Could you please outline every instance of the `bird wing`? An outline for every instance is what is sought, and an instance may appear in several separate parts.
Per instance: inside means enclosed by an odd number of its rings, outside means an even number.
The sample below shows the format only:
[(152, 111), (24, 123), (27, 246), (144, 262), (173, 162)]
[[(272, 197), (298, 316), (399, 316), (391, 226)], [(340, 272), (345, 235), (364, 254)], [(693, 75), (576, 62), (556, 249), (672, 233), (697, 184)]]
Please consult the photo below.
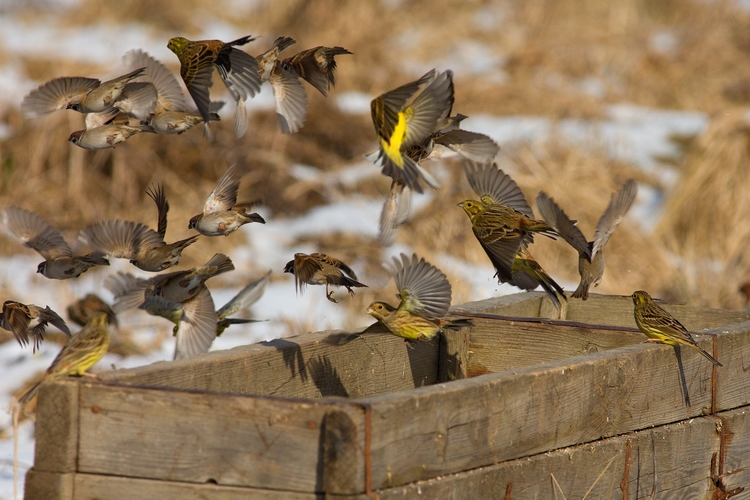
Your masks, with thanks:
[(451, 287), (445, 274), (436, 267), (414, 254), (410, 258), (402, 253), (399, 258), (394, 257), (394, 270), (393, 274), (401, 302), (397, 308), (429, 319), (440, 319), (447, 314), (451, 301)]
[(399, 119), (398, 114), (401, 112), (407, 101), (419, 88), (423, 84), (434, 76), (436, 70), (432, 70), (418, 80), (408, 83), (381, 95), (371, 102), (371, 115), (376, 132), (381, 139), (389, 140)]
[(232, 315), (250, 306), (259, 300), (263, 294), (270, 278), (271, 270), (265, 276), (251, 283), (246, 286), (226, 304), (222, 308), (218, 310), (216, 314), (219, 319), (222, 319)]
[(283, 68), (281, 64), (276, 62), (270, 76), (269, 81), (272, 86), (278, 116), (282, 132), (286, 134), (291, 134), (295, 133), (303, 126), (307, 110), (307, 101), (305, 92), (301, 82), (297, 76)]
[(608, 240), (622, 220), (630, 208), (637, 194), (637, 182), (631, 178), (625, 184), (619, 192), (613, 195), (607, 208), (598, 222), (594, 237), (594, 243), (592, 253), (592, 257), (597, 254), (599, 250), (605, 246)]
[(477, 162), (491, 162), (495, 157), (499, 151), (499, 146), (490, 138), (486, 135), (459, 129), (457, 129), (435, 136), (434, 142), (449, 148), (470, 160)]
[(81, 230), (78, 238), (96, 251), (118, 258), (134, 259), (140, 251), (164, 245), (164, 241), (161, 235), (157, 232), (143, 224), (130, 221), (116, 220), (109, 220), (92, 224)]
[(206, 214), (229, 210), (236, 204), (240, 181), (243, 173), (240, 168), (235, 164), (230, 167), (220, 180), (217, 186), (207, 199), (204, 205), (203, 212)]
[(163, 238), (165, 237), (167, 228), (167, 216), (170, 207), (165, 195), (163, 184), (158, 184), (155, 186), (150, 186), (146, 191), (148, 195), (156, 204), (158, 212), (158, 216), (157, 233)]
[(27, 95), (20, 106), (24, 117), (31, 118), (60, 109), (65, 109), (70, 102), (82, 100), (87, 93), (101, 84), (100, 80), (96, 79), (81, 77), (63, 77), (49, 81)]
[(209, 46), (205, 44), (193, 44), (185, 48), (180, 58), (181, 62), (180, 74), (203, 119), (207, 123), (210, 119), (210, 114), (209, 110), (210, 102), (209, 89), (212, 85), (212, 76), (214, 68), (214, 61), (216, 57), (215, 51)]
[(463, 167), (470, 185), (485, 204), (499, 204), (507, 206), (531, 218), (535, 217), (532, 210), (521, 190), (513, 179), (494, 164), (484, 164), (468, 161), (463, 163)]
[(128, 69), (133, 69), (145, 67), (145, 75), (135, 80), (152, 82), (156, 88), (158, 96), (157, 98), (158, 104), (162, 110), (177, 111), (186, 111), (187, 105), (185, 97), (177, 79), (172, 72), (165, 67), (161, 62), (155, 59), (146, 52), (139, 49), (135, 49), (126, 53), (123, 57), (123, 61)]
[(337, 66), (334, 58), (336, 55), (351, 54), (348, 50), (338, 46), (334, 47), (330, 47), (318, 46), (301, 52), (290, 58), (284, 59), (283, 64), (291, 68), (294, 72), (316, 88), (323, 96), (327, 96), (327, 91), (335, 85), (335, 71)]
[(53, 227), (42, 217), (32, 212), (13, 205), (8, 205), (2, 209), (2, 221), (6, 228), (20, 241), (28, 247), (33, 249), (39, 253), (47, 260), (63, 257), (72, 257), (72, 251), (64, 239), (60, 231)]
[(300, 253), (294, 255), (294, 271), (296, 286), (298, 292), (302, 291), (307, 283), (311, 280), (316, 273), (322, 271), (323, 267), (322, 263), (311, 255)]
[(590, 260), (592, 256), (590, 247), (584, 235), (576, 225), (577, 221), (571, 220), (552, 198), (542, 191), (537, 196), (536, 201), (537, 207), (543, 219), (555, 229), (561, 237), (582, 255), (586, 255)]
[(27, 306), (23, 304), (15, 302), (7, 301), (4, 306), (3, 316), (10, 329), (22, 347), (27, 345), (29, 340), (28, 335), (29, 331), (30, 319), (29, 310)]
[(422, 92), (416, 98), (412, 104), (404, 110), (407, 128), (402, 148), (408, 148), (421, 142), (432, 133), (439, 120), (449, 113), (454, 101), (453, 72), (449, 70), (437, 74)]
[(311, 257), (319, 262), (332, 266), (342, 271), (356, 281), (357, 277), (354, 271), (350, 267), (340, 260), (328, 255), (319, 253), (314, 253), (309, 256)]
[(174, 359), (188, 358), (208, 351), (213, 340), (216, 336), (217, 322), (217, 315), (214, 307), (214, 303), (208, 288), (204, 286), (194, 297), (183, 303), (183, 313), (178, 326)]

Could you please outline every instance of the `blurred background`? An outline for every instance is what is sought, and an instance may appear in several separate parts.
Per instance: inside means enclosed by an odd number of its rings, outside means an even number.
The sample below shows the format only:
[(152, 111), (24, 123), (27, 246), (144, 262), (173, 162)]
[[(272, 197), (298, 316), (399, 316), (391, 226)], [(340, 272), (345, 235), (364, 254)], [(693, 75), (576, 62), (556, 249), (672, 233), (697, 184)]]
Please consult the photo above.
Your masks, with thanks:
[[(114, 217), (156, 225), (156, 211), (145, 190), (152, 183), (163, 182), (171, 208), (167, 241), (188, 237), (187, 220), (201, 211), (205, 199), (231, 163), (246, 166), (239, 200), (260, 200), (257, 209), (268, 224), (246, 226), (227, 238), (202, 238), (186, 251), (179, 269), (201, 264), (219, 250), (231, 256), (238, 270), (209, 281), (218, 307), (245, 284), (273, 269), (266, 295), (251, 311), (252, 317), (271, 320), (222, 335), (214, 349), (330, 328), (360, 328), (373, 322), (363, 311), (375, 297), (389, 299), (396, 290), (382, 264), (398, 253), (415, 251), (445, 271), (453, 286), (453, 304), (519, 291), (493, 280), (494, 269), (471, 232), (469, 220), (456, 203), (473, 196), (456, 157), (427, 162), (426, 167), (442, 182), (439, 190), (416, 196), (412, 221), (400, 228), (395, 245), (385, 250), (377, 242), (378, 216), (391, 181), (362, 156), (378, 147), (369, 111), (370, 100), (435, 68), (455, 71), (455, 111), (470, 116), (462, 127), (489, 135), (502, 147), (497, 162), (520, 185), (531, 205), (540, 189), (552, 196), (590, 239), (612, 193), (631, 177), (640, 183), (636, 203), (607, 246), (607, 265), (602, 284), (591, 292), (628, 295), (638, 288), (670, 301), (734, 309), (747, 306), (740, 287), (750, 280), (749, 167), (750, 145), (750, 3), (744, 1), (550, 0), (505, 1), (439, 0), (421, 1), (191, 0), (173, 1), (5, 0), (0, 5), (0, 202), (31, 209), (62, 230), (75, 251), (82, 250), (75, 235), (85, 224)], [(82, 114), (63, 110), (35, 120), (24, 120), (18, 110), (23, 97), (42, 83), (60, 76), (87, 76), (104, 80), (124, 73), (122, 55), (134, 48), (143, 49), (178, 73), (180, 64), (165, 45), (171, 36), (229, 41), (250, 34), (263, 37), (241, 48), (254, 56), (268, 49), (277, 36), (291, 36), (298, 41), (284, 56), (318, 45), (342, 46), (354, 53), (337, 57), (337, 87), (325, 98), (306, 85), (309, 107), (305, 127), (291, 137), (280, 133), (269, 87), (249, 103), (250, 123), (246, 137), (234, 139), (232, 105), (224, 106), (211, 143), (204, 140), (199, 126), (180, 136), (138, 135), (112, 150), (91, 153), (66, 142), (71, 132), (84, 128)], [(67, 304), (91, 290), (110, 298), (100, 285), (114, 270), (138, 271), (125, 261), (91, 271), (75, 281), (52, 282), (34, 273), (41, 256), (8, 238), (0, 238), (0, 290), (4, 299), (50, 306), (64, 316)], [(350, 298), (338, 292), (339, 304), (327, 303), (321, 287), (308, 288), (302, 297), (295, 294), (292, 276), (280, 272), (295, 252), (326, 252), (347, 262), (369, 286)], [(174, 343), (169, 322), (134, 313), (121, 322), (122, 347), (99, 366), (132, 366), (170, 358)], [(17, 374), (0, 388), (8, 396), (46, 367), (59, 349), (53, 334), (37, 356), (20, 349), (8, 332), (0, 349), (0, 361)], [(532, 250), (539, 263), (568, 291), (578, 285), (577, 254), (563, 242), (537, 238)], [(33, 448), (30, 428), (22, 443), (22, 459), (30, 466)], [(213, 100), (230, 97), (218, 81), (211, 90)], [(8, 428), (10, 418), (2, 418), (0, 431)]]

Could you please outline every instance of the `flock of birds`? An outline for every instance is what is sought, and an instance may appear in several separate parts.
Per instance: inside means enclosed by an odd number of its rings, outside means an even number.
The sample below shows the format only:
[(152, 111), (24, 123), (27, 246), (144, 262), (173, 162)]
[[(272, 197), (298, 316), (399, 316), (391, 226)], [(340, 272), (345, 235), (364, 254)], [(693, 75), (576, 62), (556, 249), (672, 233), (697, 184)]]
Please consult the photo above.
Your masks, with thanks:
[[(206, 200), (202, 212), (190, 219), (187, 227), (200, 233), (170, 244), (165, 241), (169, 205), (161, 184), (147, 190), (158, 210), (157, 230), (130, 220), (106, 220), (82, 228), (78, 239), (94, 251), (75, 257), (60, 233), (38, 214), (10, 204), (2, 209), (2, 221), (9, 234), (45, 257), (36, 270), (49, 279), (74, 279), (93, 266), (107, 266), (110, 258), (124, 258), (143, 271), (159, 273), (147, 280), (120, 271), (104, 280), (115, 299), (111, 307), (96, 296), (88, 296), (69, 308), (69, 316), (84, 327), (73, 336), (64, 320), (52, 309), (8, 300), (3, 305), (0, 326), (11, 331), (22, 346), (38, 347), (49, 324), (71, 337), (38, 383), (19, 399), (25, 403), (32, 399), (42, 381), (67, 375), (83, 375), (107, 352), (109, 341), (108, 325), (116, 324), (116, 313), (137, 307), (175, 322), (175, 360), (208, 351), (214, 338), (231, 324), (251, 321), (229, 317), (259, 299), (271, 273), (249, 285), (217, 312), (205, 281), (235, 268), (229, 256), (217, 253), (204, 265), (181, 271), (164, 272), (179, 263), (182, 253), (200, 237), (228, 236), (245, 224), (267, 222), (251, 210), (252, 203), (236, 203), (243, 170), (232, 165)], [(567, 242), (579, 253), (580, 284), (572, 296), (586, 301), (590, 285), (598, 286), (604, 271), (604, 247), (636, 198), (637, 183), (630, 179), (612, 197), (590, 242), (554, 200), (541, 191), (535, 200), (543, 219), (537, 219), (518, 185), (492, 161), (500, 149), (488, 136), (459, 128), (464, 115), (451, 113), (454, 101), (453, 72), (431, 70), (420, 78), (380, 95), (371, 102), (371, 115), (379, 143), (377, 150), (367, 156), (393, 181), (381, 213), (379, 241), (384, 247), (393, 243), (398, 227), (410, 219), (412, 192), (423, 193), (422, 181), (435, 190), (440, 184), (420, 163), (449, 149), (464, 157), (464, 172), (477, 197), (457, 203), (470, 218), (472, 231), (493, 265), (499, 282), (509, 283), (527, 291), (541, 287), (558, 312), (567, 300), (565, 292), (543, 269), (528, 251), (536, 233)], [(96, 150), (113, 147), (140, 132), (176, 134), (203, 122), (204, 136), (211, 140), (210, 122), (218, 120), (222, 103), (209, 100), (215, 68), (236, 103), (234, 134), (240, 138), (248, 128), (245, 104), (266, 81), (272, 85), (281, 131), (294, 134), (304, 123), (308, 102), (300, 79), (306, 80), (325, 96), (335, 83), (336, 56), (352, 53), (341, 47), (314, 47), (282, 60), (278, 55), (296, 41), (279, 36), (270, 49), (255, 58), (237, 48), (256, 39), (249, 36), (227, 43), (216, 40), (192, 41), (176, 36), (167, 44), (180, 60), (180, 74), (196, 107), (189, 106), (177, 80), (164, 65), (139, 49), (125, 55), (128, 73), (107, 82), (81, 77), (56, 78), (31, 92), (21, 104), (25, 116), (32, 117), (67, 108), (86, 114), (86, 129), (71, 133), (70, 141), (83, 148)], [(472, 326), (468, 319), (448, 318), (452, 287), (442, 271), (416, 254), (394, 258), (392, 273), (398, 290), (399, 306), (377, 301), (366, 310), (394, 334), (409, 341), (429, 340), (443, 330)], [(345, 287), (352, 296), (356, 287), (365, 287), (350, 267), (337, 258), (320, 253), (296, 253), (283, 270), (294, 275), (298, 294), (307, 285), (325, 285), (327, 299), (334, 302), (329, 286)], [(722, 365), (697, 344), (686, 328), (642, 291), (633, 292), (635, 323), (652, 341), (695, 348), (715, 365)]]

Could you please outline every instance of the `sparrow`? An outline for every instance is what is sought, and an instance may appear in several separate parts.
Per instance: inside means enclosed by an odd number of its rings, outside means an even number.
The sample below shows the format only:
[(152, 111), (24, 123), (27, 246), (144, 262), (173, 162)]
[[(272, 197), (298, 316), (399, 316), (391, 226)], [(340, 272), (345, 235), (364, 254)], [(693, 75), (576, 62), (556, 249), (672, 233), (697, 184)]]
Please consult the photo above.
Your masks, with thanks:
[(22, 404), (28, 403), (38, 392), (41, 384), (45, 381), (59, 379), (67, 375), (82, 376), (106, 354), (109, 346), (109, 334), (107, 328), (107, 315), (102, 312), (94, 314), (84, 328), (72, 336), (56, 357), (41, 379), (24, 394), (19, 400)]
[(93, 252), (83, 256), (73, 256), (72, 252), (59, 230), (51, 226), (45, 219), (34, 213), (12, 205), (8, 205), (2, 209), (2, 219), (3, 223), (10, 233), (26, 246), (33, 249), (43, 256), (45, 260), (38, 265), (37, 272), (50, 279), (56, 279), (60, 280), (76, 278), (92, 267), (99, 265), (108, 266), (109, 262), (101, 252)]
[(148, 125), (133, 125), (114, 123), (107, 124), (83, 130), (74, 131), (70, 136), (68, 141), (84, 149), (91, 150), (102, 150), (112, 148), (119, 144), (124, 142), (132, 136), (142, 132), (155, 133), (154, 129)]
[(119, 313), (131, 308), (140, 307), (149, 297), (158, 296), (174, 303), (182, 304), (193, 297), (203, 288), (205, 281), (220, 274), (234, 270), (234, 266), (230, 258), (225, 255), (217, 253), (204, 265), (187, 270), (159, 274), (149, 279), (138, 278), (126, 273), (118, 273), (105, 279), (104, 286), (111, 291), (115, 299), (112, 307), (115, 312)]
[(617, 193), (612, 195), (610, 202), (604, 213), (598, 221), (593, 241), (588, 242), (583, 234), (576, 225), (577, 221), (571, 220), (559, 206), (544, 192), (539, 193), (536, 200), (537, 206), (542, 215), (557, 231), (562, 238), (579, 252), (579, 273), (582, 279), (572, 297), (587, 300), (589, 288), (592, 284), (596, 287), (601, 281), (604, 271), (605, 262), (603, 250), (609, 239), (630, 208), (637, 194), (637, 182), (631, 179), (627, 181)]
[(445, 329), (457, 330), (472, 325), (469, 320), (446, 321), (443, 319), (448, 312), (451, 301), (451, 286), (445, 274), (435, 266), (414, 254), (410, 258), (401, 252), (400, 259), (394, 257), (394, 266), (393, 275), (398, 291), (399, 305), (395, 308), (386, 302), (372, 302), (366, 311), (381, 323), (392, 333), (408, 341), (420, 340), (426, 342)]
[(634, 303), (634, 315), (637, 326), (649, 339), (645, 342), (656, 342), (668, 345), (684, 345), (695, 349), (699, 352), (716, 366), (724, 366), (699, 346), (684, 326), (668, 312), (655, 303), (649, 294), (644, 291), (635, 291), (631, 296)]
[(40, 86), (25, 97), (21, 106), (22, 113), (28, 118), (50, 113), (59, 109), (70, 109), (82, 113), (99, 113), (112, 108), (129, 82), (143, 74), (145, 68), (141, 67), (114, 79), (103, 83), (97, 79), (81, 77), (64, 77), (54, 79)]
[(0, 316), (0, 325), (4, 329), (12, 332), (22, 348), (29, 344), (29, 339), (31, 336), (34, 353), (44, 340), (44, 335), (47, 325), (51, 324), (68, 336), (71, 336), (70, 330), (63, 319), (47, 305), (44, 309), (34, 304), (25, 304), (7, 299), (3, 304)]
[(97, 295), (89, 292), (85, 297), (77, 300), (67, 307), (67, 314), (69, 319), (79, 326), (84, 326), (90, 320), (94, 313), (103, 312), (107, 315), (108, 323), (116, 327), (118, 326), (117, 318), (115, 313), (107, 303)]
[(226, 317), (247, 307), (259, 299), (263, 292), (270, 276), (270, 271), (265, 277), (250, 284), (242, 290), (222, 308), (216, 311), (209, 291), (206, 286), (192, 298), (182, 304), (173, 302), (158, 296), (151, 296), (140, 306), (150, 314), (163, 317), (173, 322), (175, 326), (173, 331), (177, 338), (174, 359), (179, 359), (194, 356), (208, 351), (214, 338), (221, 335), (226, 328), (232, 324), (238, 324), (256, 322), (257, 320), (230, 318)]
[(279, 53), (295, 43), (294, 39), (287, 37), (280, 37), (275, 40), (273, 45), (270, 49), (256, 57), (259, 68), (259, 75), (261, 82), (270, 82), (273, 91), (279, 124), (284, 134), (294, 134), (303, 126), (307, 109), (307, 98), (301, 82), (296, 74), (287, 66), (282, 65), (278, 59)]
[[(162, 63), (140, 49), (134, 49), (125, 54), (123, 60), (127, 68), (145, 67), (145, 73), (137, 79), (152, 83), (156, 90), (156, 99), (155, 106), (147, 123), (159, 134), (181, 134), (196, 125), (203, 122), (203, 118), (197, 110), (189, 110), (181, 86), (171, 71), (166, 68)], [(220, 121), (218, 110), (223, 106), (224, 102), (211, 102), (209, 106), (209, 116), (212, 121)]]
[(321, 285), (326, 285), (326, 296), (329, 301), (337, 303), (332, 297), (333, 291), (329, 291), (329, 285), (344, 286), (350, 295), (354, 295), (353, 287), (368, 287), (357, 281), (356, 274), (343, 262), (333, 257), (320, 253), (313, 253), (309, 255), (302, 253), (296, 253), (293, 260), (289, 261), (285, 266), (283, 272), (294, 274), (297, 293), (303, 291), (306, 284)]
[(345, 48), (338, 46), (332, 47), (318, 46), (304, 50), (289, 58), (284, 59), (281, 64), (286, 68), (305, 80), (319, 91), (323, 96), (327, 96), (328, 91), (335, 86), (335, 71), (337, 67), (335, 56), (340, 55), (353, 54)]
[(204, 121), (204, 135), (210, 140), (211, 134), (208, 124), (210, 117), (210, 104), (209, 89), (212, 85), (212, 77), (214, 66), (218, 69), (219, 75), (237, 104), (235, 119), (235, 136), (239, 138), (245, 135), (247, 127), (247, 118), (245, 102), (259, 92), (261, 84), (257, 59), (234, 47), (249, 43), (256, 39), (251, 36), (246, 36), (228, 43), (216, 40), (191, 41), (183, 37), (174, 37), (169, 40), (167, 47), (178, 56), (181, 66), (180, 74)]
[(513, 264), (519, 251), (533, 241), (532, 233), (538, 232), (552, 238), (556, 238), (556, 233), (552, 227), (544, 221), (535, 220), (533, 213), (518, 185), (495, 164), (478, 164), (471, 162), (465, 162), (464, 167), (469, 183), (481, 200), (466, 200), (458, 204), (470, 218), (475, 236), (485, 251), (496, 270), (496, 275), (500, 282), (513, 283)]
[[(433, 177), (406, 154), (409, 149), (425, 140), (432, 132), (439, 120), (450, 112), (454, 99), (453, 73), (449, 70), (438, 74), (433, 69), (418, 80), (406, 84), (379, 96), (371, 102), (371, 115), (380, 144), (378, 151), (366, 156), (370, 160), (375, 160), (376, 165), (382, 167), (382, 173), (390, 177), (395, 181), (399, 181), (418, 193), (423, 193), (419, 178), (424, 179), (433, 189), (440, 186)], [(405, 104), (423, 85), (427, 86), (409, 105)]]
[(265, 224), (265, 220), (258, 213), (249, 213), (248, 209), (253, 205), (249, 203), (237, 204), (237, 197), (242, 173), (236, 165), (232, 165), (220, 180), (217, 186), (207, 199), (204, 205), (202, 213), (191, 218), (187, 229), (194, 229), (205, 236), (227, 236), (247, 223), (254, 222)]

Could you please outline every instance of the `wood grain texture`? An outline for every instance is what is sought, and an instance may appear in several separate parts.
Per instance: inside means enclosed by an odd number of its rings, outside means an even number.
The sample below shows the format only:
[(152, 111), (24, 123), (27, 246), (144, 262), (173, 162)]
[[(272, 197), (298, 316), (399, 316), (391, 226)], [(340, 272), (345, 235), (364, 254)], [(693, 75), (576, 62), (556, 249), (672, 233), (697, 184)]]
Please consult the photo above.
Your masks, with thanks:
[(339, 346), (335, 340), (347, 334), (339, 332), (321, 332), (218, 351), (182, 360), (156, 363), (139, 368), (102, 373), (102, 381), (124, 384), (190, 389), (243, 394), (253, 394), (314, 399), (324, 396), (363, 397), (409, 389), (435, 383), (437, 379), (438, 340), (414, 343), (407, 347), (404, 341), (376, 325), (360, 336)]
[[(750, 404), (750, 321), (710, 330), (706, 333), (718, 335), (718, 352), (714, 354), (724, 366), (717, 370), (717, 390), (716, 398), (717, 410), (724, 410)], [(701, 344), (709, 353), (713, 353), (712, 344), (702, 340)]]
[(75, 472), (77, 466), (79, 411), (78, 407), (79, 381), (73, 378), (67, 378), (51, 383), (42, 384), (38, 397), (35, 433), (36, 442), (35, 449), (34, 469), (38, 472)]
[(738, 409), (716, 415), (720, 420), (717, 424), (717, 429), (724, 442), (723, 452), (715, 461), (714, 480), (724, 494), (735, 493), (732, 497), (727, 496), (722, 498), (732, 498), (737, 499), (750, 498), (750, 407), (745, 407)]
[[(323, 500), (326, 495), (311, 493), (301, 493), (285, 491), (225, 486), (210, 484), (201, 484), (129, 478), (88, 474), (75, 474), (75, 500), (123, 500), (146, 499), (171, 500)], [(338, 495), (334, 498), (340, 500), (369, 500), (363, 495)]]
[(25, 480), (24, 497), (27, 500), (73, 500), (74, 482), (75, 473), (62, 473), (37, 471), (34, 467), (27, 472)]
[[(255, 487), (304, 492), (322, 491), (324, 486), (339, 487), (338, 493), (356, 493), (364, 490), (363, 445), (363, 410), (346, 402), (326, 401), (316, 402), (275, 398), (231, 395), (91, 384), (80, 387), (81, 414), (79, 423), (84, 431), (80, 439), (78, 465), (79, 472), (198, 483), (214, 482), (219, 485)], [(325, 440), (320, 428), (325, 420), (327, 433), (336, 434), (335, 424), (346, 425), (337, 433), (342, 437)], [(328, 456), (347, 458), (339, 463), (328, 463)], [(334, 419), (326, 418), (332, 412), (338, 413)]]
[(365, 399), (372, 405), (372, 433), (373, 487), (385, 488), (470, 469), (645, 428), (698, 416), (710, 405), (710, 385), (711, 369), (700, 356), (683, 359), (684, 375), (692, 403), (691, 407), (685, 406), (673, 348), (635, 345), (580, 357), (567, 359), (401, 393)]
[(523, 292), (515, 294), (508, 295), (456, 305), (451, 308), (451, 312), (460, 316), (460, 311), (480, 312), (500, 314), (511, 316), (530, 317), (539, 317), (542, 299), (546, 296), (543, 292)]
[[(509, 486), (512, 500), (565, 498), (572, 499), (623, 499), (622, 482), (627, 478), (627, 499), (645, 499), (655, 492), (654, 498), (674, 500), (706, 498), (715, 489), (710, 480), (711, 455), (719, 450), (719, 440), (714, 417), (705, 417), (660, 427), (502, 463), (378, 492), (381, 500), (476, 498), (477, 499), (504, 499)], [(627, 441), (631, 441), (629, 454)]]

